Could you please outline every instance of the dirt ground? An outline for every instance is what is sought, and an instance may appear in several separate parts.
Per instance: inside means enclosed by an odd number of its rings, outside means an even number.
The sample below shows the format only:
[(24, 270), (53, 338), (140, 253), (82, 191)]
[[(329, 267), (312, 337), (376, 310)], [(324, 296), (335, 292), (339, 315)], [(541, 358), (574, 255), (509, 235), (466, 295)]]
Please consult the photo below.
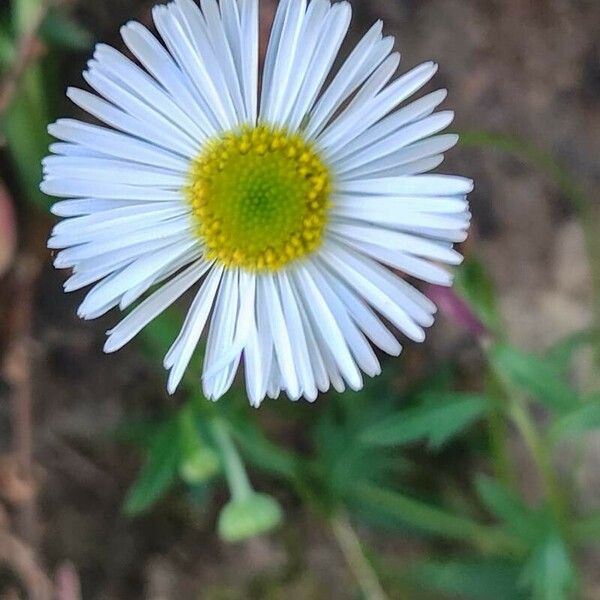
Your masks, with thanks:
[[(104, 331), (112, 325), (112, 316), (92, 324), (80, 322), (75, 314), (80, 295), (63, 296), (61, 284), (65, 275), (46, 266), (35, 289), (34, 364), (35, 457), (40, 466), (39, 534), (47, 566), (56, 570), (67, 558), (75, 564), (83, 584), (85, 599), (270, 598), (348, 600), (354, 597), (339, 551), (314, 520), (289, 501), (290, 525), (281, 535), (234, 548), (222, 544), (213, 533), (215, 514), (195, 512), (175, 494), (148, 516), (131, 522), (121, 515), (122, 498), (140, 466), (133, 450), (110, 435), (125, 417), (151, 414), (173, 401), (162, 396), (163, 373), (133, 345), (113, 357), (101, 354)], [(424, 60), (436, 59), (441, 67), (434, 85), (450, 90), (446, 105), (456, 110), (455, 131), (494, 131), (517, 135), (541, 146), (562, 160), (592, 194), (600, 182), (600, 1), (588, 0), (351, 0), (355, 13), (351, 38), (355, 39), (377, 18), (384, 18), (385, 32), (395, 35), (405, 70)], [(452, 151), (442, 169), (474, 177), (477, 188), (471, 197), (475, 224), (466, 250), (482, 256), (497, 286), (510, 337), (524, 348), (539, 349), (569, 332), (581, 329), (590, 319), (589, 275), (581, 232), (568, 203), (547, 178), (527, 166), (496, 151), (460, 148)], [(132, 1), (98, 0), (81, 2), (79, 13), (98, 38), (117, 44), (118, 25), (130, 18), (148, 19), (147, 5)], [(441, 320), (421, 352), (433, 362), (462, 351), (468, 361), (469, 351), (457, 330)], [(600, 441), (590, 442), (582, 504), (600, 506)], [(0, 439), (8, 440), (10, 414), (6, 390), (0, 383)], [(600, 563), (591, 556), (588, 599), (600, 598), (600, 587), (593, 587)], [(77, 82), (86, 57), (69, 66), (70, 77)], [(416, 550), (395, 541), (392, 551), (399, 556)], [(271, 581), (280, 591), (268, 596)], [(265, 10), (273, 6), (271, 0), (262, 0)]]

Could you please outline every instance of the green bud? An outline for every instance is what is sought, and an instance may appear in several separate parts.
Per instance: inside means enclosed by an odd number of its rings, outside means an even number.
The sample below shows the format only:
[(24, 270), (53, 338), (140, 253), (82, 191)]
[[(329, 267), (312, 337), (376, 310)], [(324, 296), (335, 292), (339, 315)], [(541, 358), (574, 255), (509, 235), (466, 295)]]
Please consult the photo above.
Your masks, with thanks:
[(230, 501), (222, 510), (219, 517), (218, 528), (220, 537), (227, 542), (239, 542), (271, 531), (280, 525), (283, 519), (282, 509), (275, 499), (265, 494), (253, 493), (244, 499)]
[(190, 453), (184, 458), (179, 467), (179, 472), (182, 479), (188, 484), (193, 485), (202, 483), (212, 478), (219, 472), (220, 468), (219, 460), (216, 454), (212, 449), (198, 445), (194, 452)]

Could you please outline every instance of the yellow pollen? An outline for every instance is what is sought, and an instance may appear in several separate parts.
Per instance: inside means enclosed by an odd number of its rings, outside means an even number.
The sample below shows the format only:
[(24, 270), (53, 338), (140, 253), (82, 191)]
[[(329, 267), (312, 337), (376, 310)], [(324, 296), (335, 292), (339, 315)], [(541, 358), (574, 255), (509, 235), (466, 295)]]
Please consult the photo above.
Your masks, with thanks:
[(276, 271), (318, 249), (321, 245), (329, 211), (332, 185), (330, 172), (314, 148), (300, 135), (263, 125), (252, 128), (245, 127), (236, 132), (231, 132), (211, 141), (192, 163), (186, 193), (197, 227), (197, 234), (206, 246), (208, 258), (213, 259), (228, 267), (237, 267), (252, 271)]

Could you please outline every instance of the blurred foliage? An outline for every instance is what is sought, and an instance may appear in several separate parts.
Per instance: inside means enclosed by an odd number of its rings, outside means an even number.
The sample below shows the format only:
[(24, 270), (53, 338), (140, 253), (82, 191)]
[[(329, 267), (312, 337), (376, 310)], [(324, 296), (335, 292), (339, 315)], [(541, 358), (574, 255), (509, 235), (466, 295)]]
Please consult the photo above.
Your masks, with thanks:
[[(585, 345), (598, 345), (598, 327), (565, 339), (542, 356), (524, 352), (506, 342), (496, 294), (483, 264), (471, 255), (457, 273), (456, 288), (462, 300), (485, 327), (478, 340), (483, 366), (481, 389), (466, 389), (453, 374), (452, 365), (443, 366), (410, 392), (399, 390), (390, 369), (360, 392), (327, 396), (310, 412), (273, 402), (274, 410), (294, 415), (302, 425), (300, 443), (274, 441), (266, 431), (264, 415), (272, 414), (268, 406), (258, 412), (247, 407), (242, 389), (234, 389), (226, 400), (214, 405), (200, 396), (198, 378), (203, 352), (197, 352), (183, 382), (179, 405), (155, 422), (124, 422), (120, 436), (138, 447), (145, 461), (127, 496), (124, 509), (132, 518), (148, 511), (169, 492), (186, 489), (196, 505), (214, 501), (210, 491), (225, 480), (232, 498), (221, 510), (217, 527), (223, 540), (238, 541), (276, 529), (285, 517), (276, 497), (254, 491), (244, 461), (278, 493), (295, 497), (327, 525), (333, 527), (342, 516), (429, 544), (429, 557), (390, 567), (387, 558), (365, 550), (360, 543), (350, 544), (348, 561), (365, 593), (373, 576), (379, 576), (392, 597), (430, 598), (459, 597), (484, 600), (561, 600), (576, 597), (581, 587), (577, 558), (585, 545), (600, 538), (600, 514), (579, 514), (575, 500), (576, 482), (560, 480), (553, 461), (553, 452), (565, 439), (580, 443), (585, 434), (600, 429), (600, 392), (576, 388), (570, 380), (570, 362)], [(88, 50), (92, 37), (58, 5), (48, 11), (41, 0), (15, 0), (0, 12), (0, 74), (8, 78), (19, 61), (27, 60), (9, 107), (0, 118), (2, 135), (18, 180), (20, 196), (45, 210), (47, 201), (38, 190), (41, 173), (40, 163), (49, 143), (45, 125), (54, 117), (63, 85), (59, 68), (67, 52)], [(575, 181), (552, 159), (531, 144), (498, 134), (472, 133), (464, 137), (466, 145), (512, 153), (551, 176), (572, 201), (587, 228), (589, 252), (597, 269), (598, 236), (589, 227), (589, 202)], [(178, 332), (182, 316), (173, 308), (154, 321), (143, 333), (143, 346), (151, 360), (157, 364)], [(542, 489), (539, 503), (526, 503), (509, 451), (515, 429), (521, 436)], [(38, 46), (25, 56), (21, 44), (29, 35)]]
[(60, 67), (65, 51), (79, 51), (88, 50), (91, 44), (91, 35), (72, 18), (59, 1), (52, 5), (44, 0), (14, 0), (3, 11), (0, 7), (0, 74), (11, 80), (15, 87), (11, 101), (0, 118), (0, 129), (18, 179), (19, 192), (43, 210), (48, 208), (48, 199), (38, 190), (42, 172), (41, 162), (47, 153), (50, 138), (46, 131), (48, 123), (55, 118), (62, 96), (63, 84)]

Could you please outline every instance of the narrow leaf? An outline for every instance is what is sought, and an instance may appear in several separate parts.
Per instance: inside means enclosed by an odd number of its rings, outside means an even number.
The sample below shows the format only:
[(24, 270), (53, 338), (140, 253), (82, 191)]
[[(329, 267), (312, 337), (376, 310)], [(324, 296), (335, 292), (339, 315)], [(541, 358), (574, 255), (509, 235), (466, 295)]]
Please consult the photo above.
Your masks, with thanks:
[(381, 446), (407, 444), (426, 438), (432, 448), (438, 449), (455, 436), (462, 432), (485, 414), (490, 406), (490, 401), (486, 397), (466, 394), (435, 395), (435, 402), (402, 411), (386, 418), (381, 422), (367, 429), (362, 436), (362, 440), (366, 443)]

